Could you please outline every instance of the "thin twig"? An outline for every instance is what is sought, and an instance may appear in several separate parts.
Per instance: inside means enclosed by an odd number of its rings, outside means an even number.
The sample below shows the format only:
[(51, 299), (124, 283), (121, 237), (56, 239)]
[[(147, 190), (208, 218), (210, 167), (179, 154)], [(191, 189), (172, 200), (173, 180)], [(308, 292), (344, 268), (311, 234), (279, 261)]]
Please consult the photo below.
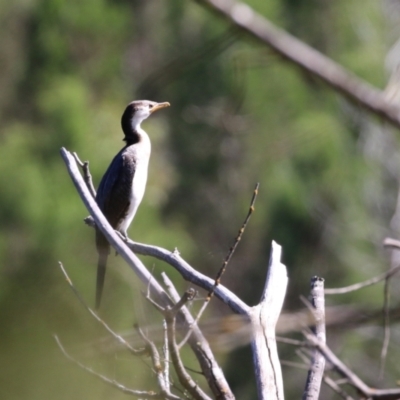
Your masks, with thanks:
[(72, 362), (78, 366), (82, 369), (104, 382), (126, 394), (141, 398), (162, 399), (180, 400), (179, 397), (171, 394), (163, 393), (157, 393), (153, 391), (141, 391), (128, 388), (115, 380), (109, 378), (96, 372), (91, 368), (85, 365), (78, 361), (70, 355), (67, 352), (62, 345), (58, 337), (55, 335), (54, 337), (58, 346), (63, 354), (68, 360)]
[(309, 369), (310, 363), (310, 354), (308, 350), (305, 346), (304, 348), (300, 348), (295, 351), (296, 355), (303, 361), (303, 364), (308, 366)]
[(112, 337), (118, 341), (122, 345), (129, 350), (132, 354), (137, 355), (141, 355), (146, 354), (147, 350), (145, 349), (135, 349), (120, 335), (116, 333), (90, 308), (84, 300), (79, 292), (74, 285), (72, 281), (68, 275), (62, 263), (60, 261), (59, 266), (69, 286), (72, 290), (75, 295), (86, 310), (90, 313), (93, 318), (101, 324)]
[(302, 332), (310, 343), (316, 347), (333, 366), (340, 375), (348, 379), (348, 383), (354, 387), (366, 397), (366, 398), (386, 400), (398, 400), (400, 397), (400, 388), (384, 389), (380, 389), (372, 388), (367, 385), (349, 368), (334, 354), (326, 344), (321, 342), (313, 334), (306, 332)]
[(164, 339), (163, 348), (162, 348), (164, 360), (163, 361), (164, 368), (163, 369), (163, 373), (165, 384), (167, 389), (170, 390), (169, 371), (169, 366), (170, 360), (169, 351), (168, 340), (167, 325), (165, 319), (163, 321)]
[(196, 295), (196, 291), (192, 288), (188, 288), (190, 289), (186, 290), (180, 299), (174, 306), (169, 309), (169, 313), (170, 313), (175, 316), (187, 303), (193, 300)]
[(160, 360), (160, 356), (156, 346), (153, 341), (150, 340), (144, 333), (139, 326), (136, 326), (138, 333), (148, 346), (152, 361), (153, 369), (154, 372), (157, 377), (157, 381), (158, 385), (161, 390), (161, 392), (170, 395), (172, 395), (170, 391), (170, 386), (169, 377), (164, 374), (164, 370), (162, 367)]
[(380, 370), (379, 377), (381, 381), (384, 375), (384, 371), (386, 360), (390, 339), (391, 332), (390, 329), (390, 280), (388, 277), (385, 281), (384, 292), (384, 303), (382, 312), (383, 314), (384, 336), (381, 352), (380, 359)]
[[(182, 307), (180, 314), (184, 319), (186, 326), (193, 328), (193, 334), (188, 341), (202, 368), (202, 371), (215, 397), (218, 399), (234, 400), (234, 396), (224, 377), (223, 372), (216, 361), (213, 353), (208, 342), (195, 322), (193, 317), (187, 307)], [(178, 302), (180, 297), (172, 282), (165, 273), (162, 273), (163, 281), (169, 295), (173, 301)]]
[(277, 342), (288, 344), (296, 346), (303, 347), (307, 344), (307, 342), (293, 339), (279, 336), (276, 337)]
[[(176, 342), (176, 332), (172, 340), (170, 336), (171, 332), (168, 317), (174, 319), (173, 328), (176, 331), (176, 317), (184, 318), (187, 326), (193, 325), (193, 319), (186, 307), (186, 303), (194, 299), (196, 292), (192, 287), (186, 291), (183, 296), (179, 296), (168, 277), (163, 273), (164, 282), (173, 301), (177, 303), (171, 307), (163, 307), (149, 296), (144, 294), (149, 302), (163, 315), (166, 326), (166, 338), (168, 342), (169, 353), (176, 372), (182, 385), (193, 395), (192, 392), (196, 392), (198, 396), (202, 396), (204, 392), (195, 383), (186, 371), (180, 358), (179, 348)], [(202, 368), (202, 373), (206, 378), (209, 386), (218, 399), (234, 400), (234, 396), (226, 382), (222, 372), (215, 360), (211, 350), (201, 331), (196, 325), (194, 332), (194, 337), (190, 344)], [(171, 345), (171, 340), (175, 343), (176, 348)], [(198, 374), (200, 372), (191, 370)], [(185, 370), (183, 373), (182, 368)]]
[[(172, 251), (157, 246), (134, 242), (129, 239), (125, 242), (131, 250), (137, 254), (154, 257), (165, 262), (177, 270), (184, 279), (206, 290), (210, 290), (213, 287), (214, 281), (195, 269), (182, 258), (177, 250)], [(215, 296), (230, 307), (236, 314), (247, 315), (249, 311), (250, 307), (232, 292), (221, 284), (215, 289)]]
[(358, 290), (366, 287), (371, 286), (380, 282), (388, 279), (398, 272), (400, 269), (400, 265), (398, 265), (375, 277), (369, 279), (363, 282), (360, 282), (355, 284), (340, 288), (335, 288), (325, 289), (325, 295), (332, 295), (343, 294)]
[(179, 348), (176, 341), (176, 317), (172, 314), (167, 314), (165, 319), (167, 324), (167, 331), (169, 342), (169, 346), (171, 354), (171, 358), (176, 372), (179, 380), (182, 385), (196, 400), (212, 400), (194, 381), (191, 377), (186, 371), (181, 359), (179, 352)]
[(281, 360), (281, 365), (283, 365), (291, 367), (300, 369), (307, 370), (309, 369), (308, 365), (303, 364), (305, 363), (296, 362), (285, 360)]
[(325, 373), (323, 379), (325, 384), (328, 386), (335, 392), (344, 399), (347, 400), (354, 400), (354, 398), (349, 395), (331, 378), (327, 375)]
[[(257, 198), (258, 193), (260, 184), (258, 182), (254, 189), (248, 212), (244, 221), (241, 227), (238, 232), (233, 244), (229, 250), (216, 276), (214, 283), (212, 287), (209, 291), (207, 296), (203, 304), (196, 317), (195, 322), (198, 323), (200, 319), (212, 298), (214, 294), (216, 289), (220, 283), (222, 275), (224, 274), (233, 255), (238, 245), (242, 238), (244, 232), (252, 215), (255, 210), (255, 202)], [(185, 337), (179, 345), (180, 348), (186, 343), (191, 334), (192, 330), (190, 328)]]
[(93, 182), (92, 176), (90, 172), (89, 165), (89, 161), (82, 162), (79, 158), (76, 152), (73, 152), (72, 154), (77, 162), (78, 164), (81, 168), (83, 172), (84, 180), (93, 198), (96, 198), (96, 191), (94, 187)]
[[(135, 242), (130, 239), (125, 237), (119, 231), (114, 231), (114, 234), (120, 238), (134, 253), (146, 256), (150, 256), (165, 262), (178, 271), (182, 278), (206, 290), (212, 290), (215, 281), (195, 269), (182, 258), (178, 250), (171, 251), (158, 246)], [(214, 295), (230, 307), (236, 314), (247, 315), (249, 311), (250, 307), (232, 292), (221, 284), (214, 289)], [(92, 216), (84, 218), (84, 222), (90, 227), (95, 227), (96, 224)]]
[[(195, 293), (194, 289), (188, 289), (174, 306), (162, 308), (161, 304), (156, 306), (157, 310), (162, 312), (166, 321), (167, 329), (168, 345), (170, 349), (171, 357), (172, 362), (179, 380), (183, 387), (197, 400), (211, 400), (211, 398), (196, 384), (192, 378), (187, 372), (181, 359), (178, 346), (176, 340), (176, 315), (185, 304), (193, 298)], [(157, 302), (153, 301), (150, 303), (154, 306)], [(151, 298), (146, 297), (148, 301)]]
[(230, 261), (238, 245), (241, 240), (245, 230), (252, 215), (255, 210), (255, 204), (258, 194), (260, 184), (258, 182), (255, 186), (249, 208), (248, 212), (244, 221), (236, 237), (232, 246), (229, 250), (221, 266), (221, 267), (216, 276), (215, 281), (213, 286), (208, 293), (206, 301), (209, 302), (213, 296), (216, 288), (219, 284), (222, 276), (225, 272)]
[(237, 41), (238, 31), (235, 27), (228, 29), (218, 36), (208, 41), (196, 48), (191, 48), (190, 53), (186, 54), (180, 53), (178, 57), (167, 63), (159, 66), (147, 76), (140, 84), (136, 91), (145, 97), (149, 98), (154, 97), (154, 90), (158, 90), (159, 87), (166, 87), (174, 81), (180, 79), (183, 73), (193, 66), (197, 66), (200, 61), (219, 55)]
[[(138, 331), (141, 335), (142, 339), (147, 343), (148, 350), (147, 348), (137, 350), (133, 348), (122, 336), (115, 333), (85, 302), (79, 292), (73, 284), (64, 267), (60, 261), (59, 264), (60, 268), (65, 277), (67, 282), (74, 293), (78, 299), (84, 307), (111, 335), (115, 339), (126, 348), (133, 354), (137, 356), (147, 354), (149, 348), (154, 368), (154, 372), (156, 373), (158, 383), (162, 393), (169, 396), (164, 396), (163, 398), (179, 399), (179, 397), (175, 397), (170, 391), (170, 387), (169, 383), (164, 385), (162, 380), (161, 382), (160, 373), (161, 369), (159, 360), (159, 356), (155, 346), (143, 333), (140, 329)], [(161, 377), (164, 379), (164, 376)]]

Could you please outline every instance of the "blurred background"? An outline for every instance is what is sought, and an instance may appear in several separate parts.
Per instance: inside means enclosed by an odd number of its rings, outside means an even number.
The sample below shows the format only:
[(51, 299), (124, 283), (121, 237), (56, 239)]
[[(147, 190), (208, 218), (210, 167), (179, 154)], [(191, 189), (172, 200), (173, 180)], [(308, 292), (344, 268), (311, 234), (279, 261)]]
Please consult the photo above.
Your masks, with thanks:
[[(327, 287), (343, 286), (375, 276), (390, 267), (390, 254), (382, 248), (382, 241), (388, 234), (398, 238), (395, 215), (400, 167), (398, 132), (348, 102), (332, 90), (288, 64), (266, 48), (250, 40), (193, 1), (84, 0), (2, 0), (0, 10), (0, 395), (1, 399), (121, 399), (126, 397), (67, 362), (52, 338), (56, 333), (68, 349), (87, 365), (138, 390), (155, 388), (148, 361), (140, 362), (114, 349), (91, 345), (106, 336), (78, 302), (60, 272), (57, 261), (62, 261), (82, 296), (93, 306), (97, 257), (93, 231), (82, 222), (88, 214), (74, 188), (58, 151), (63, 146), (89, 161), (95, 186), (124, 142), (119, 120), (127, 103), (136, 99), (170, 101), (171, 105), (142, 124), (152, 139), (153, 148), (147, 192), (130, 230), (131, 239), (173, 250), (176, 246), (184, 258), (203, 273), (214, 277), (246, 214), (255, 183), (261, 182), (256, 210), (222, 282), (249, 304), (256, 304), (261, 296), (272, 238), (283, 246), (283, 260), (290, 272), (285, 312), (303, 308), (299, 295), (308, 295), (310, 278), (316, 274), (325, 278)], [(395, 43), (400, 33), (400, 0), (350, 0), (248, 0), (248, 4), (275, 23), (382, 90), (387, 84), (391, 68), (397, 63)], [(328, 331), (328, 344), (371, 386), (394, 386), (400, 375), (398, 325), (394, 325), (384, 381), (378, 381), (379, 361), (383, 332), (378, 321), (374, 325)], [(138, 282), (118, 257), (110, 257), (101, 315), (117, 332), (129, 330), (137, 319), (142, 324), (150, 323), (146, 303), (140, 298)], [(238, 399), (256, 399), (249, 348), (218, 354)], [(328, 305), (343, 304), (378, 309), (384, 304), (382, 284), (350, 295), (326, 299)], [(298, 398), (304, 387), (305, 371), (283, 366), (286, 398)], [(157, 274), (166, 270), (182, 290), (188, 287), (169, 266), (148, 257), (142, 260)], [(298, 361), (294, 347), (280, 346), (281, 359)], [(214, 299), (210, 316), (229, 314)], [(392, 306), (399, 304), (399, 291), (392, 289)], [(327, 389), (320, 398), (336, 398)], [(188, 359), (188, 365), (197, 369), (194, 359)]]

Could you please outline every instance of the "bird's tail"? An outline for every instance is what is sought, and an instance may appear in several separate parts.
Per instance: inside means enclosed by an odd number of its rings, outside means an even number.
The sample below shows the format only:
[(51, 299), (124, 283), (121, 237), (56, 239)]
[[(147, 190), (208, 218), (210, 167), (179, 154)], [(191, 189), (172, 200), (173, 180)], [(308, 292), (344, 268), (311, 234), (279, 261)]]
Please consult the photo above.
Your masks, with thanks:
[(97, 272), (96, 293), (96, 302), (95, 306), (96, 310), (98, 310), (101, 302), (101, 299), (104, 285), (107, 261), (109, 252), (107, 251), (100, 251), (99, 254)]

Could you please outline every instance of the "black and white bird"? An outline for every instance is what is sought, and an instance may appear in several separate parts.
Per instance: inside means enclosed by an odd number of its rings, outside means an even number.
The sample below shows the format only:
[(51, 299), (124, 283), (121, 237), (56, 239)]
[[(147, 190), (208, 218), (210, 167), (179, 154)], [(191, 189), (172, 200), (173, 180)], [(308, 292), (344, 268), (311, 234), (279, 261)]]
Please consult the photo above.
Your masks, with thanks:
[[(151, 143), (148, 135), (141, 127), (141, 123), (153, 113), (158, 110), (170, 106), (168, 102), (160, 103), (144, 100), (130, 102), (122, 115), (121, 123), (126, 145), (114, 158), (103, 177), (97, 190), (96, 202), (111, 226), (127, 237), (127, 230), (133, 219), (144, 194), (147, 178), (148, 166), (151, 150)], [(100, 230), (96, 228), (96, 245), (99, 257), (97, 271), (96, 296), (96, 309), (99, 308), (104, 284), (107, 260), (110, 250), (110, 245)]]

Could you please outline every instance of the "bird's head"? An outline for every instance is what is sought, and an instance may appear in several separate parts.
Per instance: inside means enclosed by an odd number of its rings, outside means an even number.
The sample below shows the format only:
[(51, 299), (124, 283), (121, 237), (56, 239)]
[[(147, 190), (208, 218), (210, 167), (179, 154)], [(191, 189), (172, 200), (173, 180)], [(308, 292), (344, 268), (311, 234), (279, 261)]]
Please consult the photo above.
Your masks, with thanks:
[(171, 105), (167, 102), (158, 103), (156, 102), (145, 100), (137, 100), (139, 101), (134, 101), (128, 104), (122, 116), (121, 123), (126, 138), (127, 138), (139, 132), (141, 123), (153, 113), (158, 110), (167, 107)]

